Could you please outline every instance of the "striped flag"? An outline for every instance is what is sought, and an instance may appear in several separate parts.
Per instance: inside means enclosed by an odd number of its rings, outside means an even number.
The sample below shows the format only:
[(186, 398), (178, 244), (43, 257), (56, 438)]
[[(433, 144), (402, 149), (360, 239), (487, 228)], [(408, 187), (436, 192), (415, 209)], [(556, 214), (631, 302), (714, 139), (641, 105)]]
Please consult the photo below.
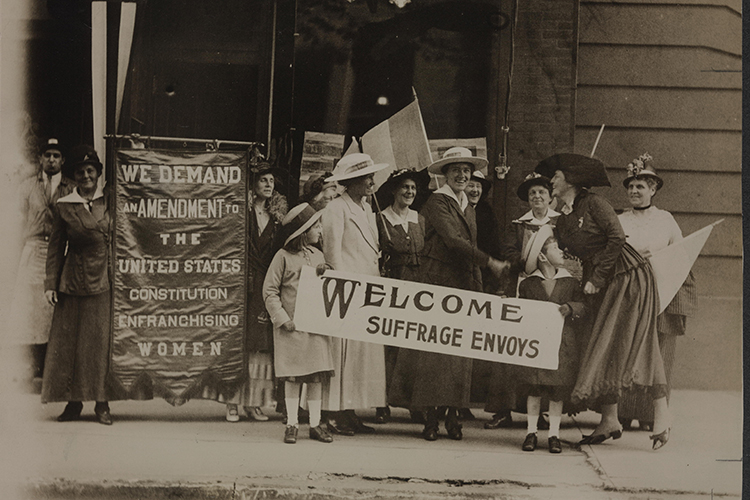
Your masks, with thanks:
[(371, 129), (362, 136), (362, 151), (371, 156), (375, 163), (388, 163), (390, 167), (375, 173), (375, 183), (379, 186), (388, 179), (391, 172), (396, 169), (407, 168), (419, 171), (427, 167), (432, 161), (429, 145), (418, 102), (415, 97), (414, 101), (396, 113), (387, 120), (382, 122)]

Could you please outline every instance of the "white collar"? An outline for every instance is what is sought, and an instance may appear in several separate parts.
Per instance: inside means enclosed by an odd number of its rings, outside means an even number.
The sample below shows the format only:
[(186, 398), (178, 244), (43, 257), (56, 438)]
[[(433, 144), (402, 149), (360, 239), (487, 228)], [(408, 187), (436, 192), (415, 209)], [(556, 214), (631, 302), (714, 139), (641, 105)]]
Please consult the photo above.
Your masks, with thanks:
[[(81, 197), (78, 191), (78, 187), (76, 187), (71, 193), (64, 197), (58, 199), (58, 203), (77, 203), (88, 204), (89, 201)], [(91, 201), (93, 201), (99, 198), (103, 197), (103, 185), (98, 184), (94, 195)]]
[(435, 191), (435, 193), (439, 193), (448, 196), (456, 201), (459, 205), (462, 211), (465, 211), (469, 203), (466, 194), (462, 191), (460, 192), (460, 196), (457, 196), (450, 186), (448, 184), (444, 184), (444, 185)]
[(398, 225), (402, 225), (406, 229), (408, 229), (408, 223), (418, 223), (418, 215), (416, 211), (409, 209), (407, 215), (406, 219), (401, 218), (392, 208), (392, 204), (382, 211), (383, 216), (394, 226)]
[(532, 209), (522, 216), (515, 220), (518, 222), (526, 222), (535, 225), (544, 225), (550, 222), (551, 218), (559, 216), (560, 214), (554, 210), (548, 207), (548, 211), (543, 219), (537, 219), (533, 214)]
[[(561, 268), (557, 268), (555, 276), (551, 279), (558, 279), (568, 277), (572, 277), (568, 270)], [(525, 277), (528, 278), (534, 276), (538, 276), (544, 280), (548, 280), (547, 279), (538, 267), (534, 272)]]

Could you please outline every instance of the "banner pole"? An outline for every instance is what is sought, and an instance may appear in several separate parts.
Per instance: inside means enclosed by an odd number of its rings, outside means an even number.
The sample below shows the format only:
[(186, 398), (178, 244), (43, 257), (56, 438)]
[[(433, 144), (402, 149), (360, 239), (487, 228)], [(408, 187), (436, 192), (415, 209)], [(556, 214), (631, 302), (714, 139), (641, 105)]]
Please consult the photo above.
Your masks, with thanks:
[(602, 124), (601, 126), (594, 145), (590, 154), (590, 157), (593, 157), (597, 148), (599, 142), (604, 130), (606, 124)]

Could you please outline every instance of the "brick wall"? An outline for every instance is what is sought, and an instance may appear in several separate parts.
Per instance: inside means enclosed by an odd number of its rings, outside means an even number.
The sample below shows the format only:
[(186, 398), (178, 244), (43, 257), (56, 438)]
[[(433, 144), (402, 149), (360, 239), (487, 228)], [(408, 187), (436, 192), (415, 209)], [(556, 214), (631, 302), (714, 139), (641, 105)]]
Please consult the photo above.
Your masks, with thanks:
[[(510, 102), (510, 134), (508, 140), (508, 160), (511, 170), (505, 180), (495, 180), (493, 201), (499, 217), (506, 223), (527, 211), (529, 207), (516, 197), (516, 188), (541, 159), (558, 152), (572, 150), (574, 133), (578, 0), (524, 0), (519, 2), (518, 20), (515, 37), (515, 60)], [(509, 30), (504, 30), (502, 41), (502, 54), (508, 54)], [(507, 79), (506, 58), (500, 65), (500, 79)], [(503, 12), (511, 12), (511, 2), (504, 2)], [(499, 127), (502, 123), (502, 99), (498, 112)], [(500, 138), (496, 151), (500, 153), (502, 143)]]

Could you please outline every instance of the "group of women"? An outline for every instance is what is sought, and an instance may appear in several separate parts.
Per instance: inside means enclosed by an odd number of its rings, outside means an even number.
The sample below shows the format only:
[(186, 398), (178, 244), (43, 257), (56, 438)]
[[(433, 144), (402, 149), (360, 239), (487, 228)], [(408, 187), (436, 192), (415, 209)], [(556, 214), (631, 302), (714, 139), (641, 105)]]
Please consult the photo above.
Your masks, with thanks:
[[(573, 154), (558, 154), (543, 160), (518, 188), (517, 194), (531, 209), (502, 232), (485, 198), (492, 184), (480, 174), (488, 162), (462, 147), (453, 147), (426, 169), (430, 174), (442, 174), (446, 183), (429, 196), (418, 212), (412, 208), (429, 180), (424, 171), (395, 170), (377, 192), (373, 174), (388, 167), (359, 152), (342, 157), (330, 177), (314, 179), (305, 186), (305, 201), (322, 213), (322, 250), (328, 268), (510, 296), (516, 295), (518, 280), (523, 278), (523, 247), (540, 227), (553, 226), (558, 242), (574, 259), (569, 259), (571, 274), (580, 279), (590, 319), (579, 341), (581, 357), (576, 384), (567, 403), (572, 412), (590, 407), (602, 413), (601, 423), (580, 443), (595, 444), (618, 437), (634, 418), (651, 430), (655, 450), (667, 443), (671, 425), (667, 401), (676, 334), (684, 333), (686, 316), (691, 313), (695, 296), (691, 276), (662, 316), (648, 256), (682, 237), (672, 215), (651, 205), (651, 199), (663, 185), (646, 154), (632, 162), (624, 184), (633, 208), (619, 216), (604, 198), (590, 191), (591, 187), (610, 184), (601, 161)], [(77, 182), (76, 191), (59, 201), (48, 254), (46, 296), (56, 306), (42, 391), (43, 402), (69, 401), (58, 421), (79, 419), (83, 401), (96, 401), (95, 413), (99, 422), (111, 425), (106, 386), (109, 352), (109, 279), (107, 267), (111, 230), (106, 198), (97, 181), (103, 168), (92, 148), (75, 153), (62, 172)], [(469, 407), (472, 384), (472, 359), (340, 339), (331, 339), (333, 370), (322, 390), (322, 406), (329, 431), (345, 435), (371, 431), (354, 410), (377, 407), (376, 422), (386, 422), (389, 405), (411, 409), (413, 420), (423, 423), (422, 438), (436, 441), (442, 418), (448, 438), (462, 440), (461, 412)], [(253, 420), (267, 420), (261, 408), (285, 399), (282, 390), (274, 390), (273, 329), (260, 292), (271, 260), (283, 243), (279, 228), (287, 210), (286, 199), (275, 190), (278, 171), (263, 162), (254, 169), (250, 200), (248, 319), (245, 337), (247, 380), (235, 396), (227, 401), (227, 421), (239, 421), (241, 407)], [(495, 414), (487, 429), (510, 426), (512, 411), (523, 411), (511, 368), (495, 362), (490, 367), (485, 409)], [(337, 183), (344, 191), (336, 197)]]

